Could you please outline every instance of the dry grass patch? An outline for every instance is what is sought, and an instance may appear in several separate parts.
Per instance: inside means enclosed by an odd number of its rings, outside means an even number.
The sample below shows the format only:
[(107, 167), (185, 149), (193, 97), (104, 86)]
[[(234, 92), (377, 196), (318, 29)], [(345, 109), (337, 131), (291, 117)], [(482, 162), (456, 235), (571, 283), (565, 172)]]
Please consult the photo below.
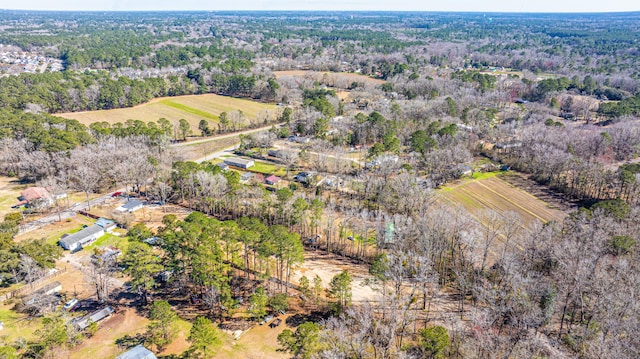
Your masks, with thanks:
[(19, 183), (17, 179), (8, 177), (0, 176), (0, 219), (4, 218), (6, 214), (17, 211), (11, 208), (12, 205), (18, 202), (18, 197), (20, 196), (20, 192), (27, 186)]

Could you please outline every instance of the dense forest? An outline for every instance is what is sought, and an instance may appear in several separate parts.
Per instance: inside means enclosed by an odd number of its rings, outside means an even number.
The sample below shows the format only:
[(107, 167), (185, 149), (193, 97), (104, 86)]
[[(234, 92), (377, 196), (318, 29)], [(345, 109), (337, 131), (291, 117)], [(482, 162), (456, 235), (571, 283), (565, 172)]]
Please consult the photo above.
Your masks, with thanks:
[[(59, 193), (82, 192), (90, 209), (89, 195), (125, 188), (131, 195), (190, 211), (182, 220), (168, 213), (159, 228), (148, 228), (126, 214), (114, 219), (127, 230), (128, 248), (119, 261), (95, 261), (88, 272), (99, 302), (115, 302), (104, 277), (126, 276), (136, 302), (151, 322), (138, 341), (162, 351), (176, 338), (169, 324), (178, 320), (172, 295), (197, 296), (209, 312), (192, 319), (191, 348), (180, 357), (212, 357), (223, 334), (214, 329), (246, 308), (248, 319), (257, 323), (272, 313), (285, 312), (294, 299), (304, 298), (316, 314), (278, 334), (279, 350), (297, 358), (472, 358), (515, 357), (637, 358), (640, 354), (637, 291), (639, 286), (640, 196), (640, 14), (515, 14), (356, 12), (260, 12), (74, 13), (0, 11), (0, 45), (63, 60), (64, 70), (0, 76), (0, 174)], [(187, 139), (190, 125), (184, 120), (160, 118), (146, 122), (133, 118), (122, 123), (97, 122), (89, 125), (55, 116), (60, 113), (133, 107), (159, 97), (211, 93), (280, 105), (283, 109), (271, 130), (240, 136), (235, 155), (269, 160), (281, 167), (289, 184), (277, 188), (241, 179), (239, 171), (226, 171), (213, 162), (189, 162), (171, 140)], [(514, 172), (570, 208), (562, 220), (527, 222), (516, 213), (495, 209), (474, 211), (445, 197), (451, 182), (485, 172), (498, 177), (500, 170)], [(31, 212), (10, 212), (0, 224), (0, 286), (7, 287), (32, 283), (45, 274), (63, 254), (59, 248), (39, 240), (13, 241)], [(7, 342), (0, 338), (0, 358), (53, 358), (58, 349), (73, 349), (86, 338), (66, 325), (61, 315), (15, 307), (43, 320), (38, 340)], [(377, 300), (352, 302), (352, 278), (348, 270), (335, 275), (324, 292), (321, 279), (295, 276), (307, 253), (328, 253), (368, 269), (369, 284), (380, 294)], [(219, 116), (219, 133), (228, 132), (227, 112)], [(69, 205), (56, 200), (49, 212), (61, 214)], [(205, 119), (200, 129), (203, 137), (214, 133)], [(336, 186), (315, 182), (322, 176), (335, 178)], [(160, 238), (152, 245), (145, 239)]]

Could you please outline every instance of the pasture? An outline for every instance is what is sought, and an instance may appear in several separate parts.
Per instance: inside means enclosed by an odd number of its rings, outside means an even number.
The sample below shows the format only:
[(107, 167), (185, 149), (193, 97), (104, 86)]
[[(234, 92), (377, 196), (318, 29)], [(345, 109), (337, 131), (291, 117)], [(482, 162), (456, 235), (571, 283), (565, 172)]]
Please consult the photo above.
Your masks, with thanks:
[(181, 118), (189, 121), (193, 134), (199, 134), (198, 125), (199, 121), (204, 119), (209, 121), (209, 128), (217, 129), (218, 116), (223, 112), (241, 111), (246, 117), (248, 122), (255, 123), (268, 113), (274, 117), (277, 112), (277, 106), (249, 100), (210, 94), (194, 95), (158, 98), (144, 104), (129, 108), (56, 114), (60, 117), (77, 120), (87, 126), (94, 122), (123, 123), (130, 119), (147, 122), (165, 118), (172, 122), (177, 123)]

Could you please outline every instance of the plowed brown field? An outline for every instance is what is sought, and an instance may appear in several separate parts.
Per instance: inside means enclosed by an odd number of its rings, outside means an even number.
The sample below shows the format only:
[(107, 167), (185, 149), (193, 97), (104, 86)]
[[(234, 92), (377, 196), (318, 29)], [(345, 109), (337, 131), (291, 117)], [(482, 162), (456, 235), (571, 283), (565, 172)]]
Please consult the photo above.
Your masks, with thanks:
[(492, 177), (475, 180), (465, 180), (450, 187), (446, 190), (442, 192), (445, 197), (450, 200), (461, 205), (473, 214), (482, 210), (491, 209), (500, 212), (512, 211), (517, 213), (522, 217), (524, 224), (530, 224), (536, 221), (544, 222), (553, 221), (561, 221), (567, 214), (552, 207), (547, 203), (525, 191), (508, 183), (499, 177), (494, 176)]

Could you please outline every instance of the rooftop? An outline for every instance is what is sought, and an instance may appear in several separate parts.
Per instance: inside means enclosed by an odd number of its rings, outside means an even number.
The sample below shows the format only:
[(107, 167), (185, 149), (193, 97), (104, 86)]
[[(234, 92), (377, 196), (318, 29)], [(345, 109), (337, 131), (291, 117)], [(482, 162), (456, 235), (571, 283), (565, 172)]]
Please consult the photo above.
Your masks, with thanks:
[(97, 225), (103, 228), (105, 228), (111, 226), (115, 224), (116, 223), (112, 220), (104, 218), (98, 218), (100, 219), (96, 220), (95, 225)]
[(225, 163), (233, 165), (234, 164), (240, 164), (245, 165), (255, 162), (252, 160), (239, 158), (237, 157), (233, 157), (224, 159), (224, 160)]
[(156, 356), (148, 349), (141, 345), (137, 345), (121, 355), (115, 359), (156, 359)]
[(88, 327), (91, 322), (96, 323), (104, 319), (113, 313), (114, 313), (114, 309), (110, 305), (100, 310), (94, 312), (84, 317), (77, 322), (77, 326), (82, 330)]
[(63, 238), (61, 238), (60, 243), (64, 243), (68, 248), (75, 243), (77, 243), (90, 236), (98, 233), (105, 230), (99, 226), (94, 224), (81, 230), (78, 232), (69, 235)]
[(139, 200), (133, 199), (134, 200), (130, 200), (120, 207), (126, 210), (128, 210), (136, 208), (140, 206), (143, 206), (143, 202)]
[(41, 187), (30, 187), (28, 188), (27, 188), (21, 192), (21, 196), (24, 200), (28, 201), (32, 201), (43, 198), (47, 198), (51, 196), (50, 195), (49, 193), (45, 188)]

